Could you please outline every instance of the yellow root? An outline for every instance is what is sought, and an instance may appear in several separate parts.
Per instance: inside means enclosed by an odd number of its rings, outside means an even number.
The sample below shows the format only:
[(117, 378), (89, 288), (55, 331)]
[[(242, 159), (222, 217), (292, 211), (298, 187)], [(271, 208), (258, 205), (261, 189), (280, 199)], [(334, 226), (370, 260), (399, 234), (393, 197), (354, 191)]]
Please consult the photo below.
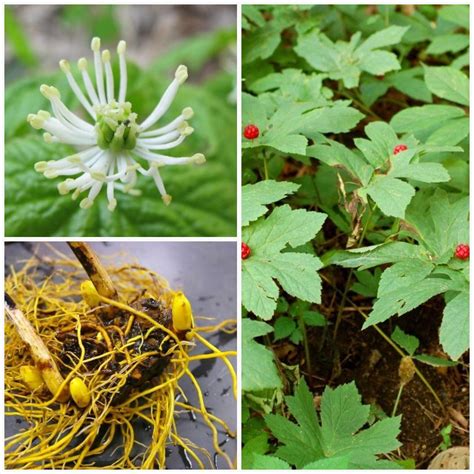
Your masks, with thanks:
[[(5, 411), (7, 416), (19, 417), (27, 422), (28, 428), (8, 438), (5, 445), (5, 467), (11, 469), (153, 469), (166, 467), (166, 450), (170, 445), (179, 446), (197, 468), (214, 468), (213, 455), (190, 440), (180, 436), (175, 417), (184, 411), (190, 411), (203, 419), (211, 432), (215, 451), (233, 469), (232, 461), (219, 445), (219, 435), (236, 436), (226, 422), (207, 411), (202, 391), (189, 366), (190, 362), (214, 358), (219, 359), (227, 366), (236, 393), (235, 371), (228, 358), (236, 355), (235, 351), (220, 351), (198, 333), (216, 330), (232, 331), (236, 321), (228, 320), (215, 326), (195, 327), (191, 332), (191, 341), (181, 341), (175, 333), (145, 313), (128, 305), (144, 295), (141, 289), (170, 309), (175, 294), (164, 279), (138, 265), (124, 265), (119, 268), (106, 268), (111, 281), (106, 284), (116, 291), (117, 298), (109, 292), (111, 298), (99, 293), (91, 309), (80, 289), (85, 276), (79, 264), (59, 253), (51, 263), (55, 267), (54, 277), (44, 278), (37, 267), (38, 261), (30, 259), (18, 273), (13, 270), (5, 282), (5, 289), (15, 300), (17, 306), (40, 337), (63, 377), (54, 397), (47, 395), (40, 384), (34, 390), (25, 380), (25, 367), (36, 365), (31, 352), (11, 321), (5, 321)], [(119, 403), (112, 403), (131, 376), (151, 356), (169, 357), (169, 362), (162, 374), (150, 383), (134, 389)], [(176, 396), (183, 393), (179, 383), (186, 374), (195, 386), (199, 407), (176, 400)], [(118, 311), (128, 315), (123, 325), (104, 326), (100, 318), (101, 311)], [(162, 352), (136, 350), (155, 333), (165, 334)], [(139, 419), (151, 426), (149, 442), (144, 443), (137, 441), (135, 425)], [(64, 334), (75, 338), (78, 351), (64, 354)], [(135, 322), (141, 322), (147, 331), (127, 339)], [(86, 347), (92, 337), (102, 349), (100, 354), (88, 353)], [(58, 395), (71, 386), (76, 403), (71, 399), (61, 402)], [(109, 464), (97, 466), (93, 457), (106, 453)], [(212, 350), (210, 354), (191, 353), (198, 346)], [(110, 455), (111, 446), (116, 446), (118, 441), (119, 447)]]

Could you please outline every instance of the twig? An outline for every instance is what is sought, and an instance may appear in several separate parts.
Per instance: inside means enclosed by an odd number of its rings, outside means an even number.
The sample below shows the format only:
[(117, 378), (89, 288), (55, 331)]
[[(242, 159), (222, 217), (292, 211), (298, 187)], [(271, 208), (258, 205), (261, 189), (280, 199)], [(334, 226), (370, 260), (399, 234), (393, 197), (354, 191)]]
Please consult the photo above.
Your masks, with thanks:
[[(43, 379), (50, 392), (55, 396), (64, 380), (56, 364), (44, 342), (20, 309), (17, 308), (15, 303), (9, 295), (5, 293), (4, 298), (5, 312), (16, 328), (19, 336), (28, 346), (35, 364), (40, 371)], [(69, 391), (65, 386), (59, 395), (55, 398), (62, 403), (69, 399)]]
[(97, 255), (87, 243), (83, 242), (68, 242), (69, 246), (79, 261), (86, 272), (100, 295), (110, 299), (117, 300), (118, 296), (117, 292), (109, 275), (100, 261)]

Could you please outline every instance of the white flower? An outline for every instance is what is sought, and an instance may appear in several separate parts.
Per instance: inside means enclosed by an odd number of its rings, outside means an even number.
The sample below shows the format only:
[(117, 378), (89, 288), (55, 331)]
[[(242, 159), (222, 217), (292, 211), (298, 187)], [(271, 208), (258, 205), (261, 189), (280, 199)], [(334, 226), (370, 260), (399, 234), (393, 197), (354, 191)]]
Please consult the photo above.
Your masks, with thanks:
[[(168, 87), (153, 111), (141, 124), (136, 123), (137, 114), (132, 112), (132, 104), (125, 101), (127, 85), (127, 72), (125, 56), (126, 42), (120, 41), (117, 48), (119, 59), (120, 78), (118, 95), (115, 90), (109, 50), (100, 51), (100, 38), (93, 38), (91, 44), (94, 60), (96, 88), (93, 84), (88, 72), (88, 64), (85, 58), (79, 59), (78, 63), (87, 96), (83, 93), (71, 72), (70, 64), (65, 60), (60, 61), (60, 67), (65, 74), (72, 90), (94, 122), (89, 123), (73, 113), (62, 102), (59, 90), (52, 86), (42, 85), (40, 91), (51, 103), (53, 115), (46, 111), (30, 114), (27, 120), (35, 129), (45, 129), (44, 138), (47, 143), (58, 142), (76, 146), (79, 150), (76, 154), (54, 161), (36, 163), (34, 168), (48, 178), (79, 176), (73, 179), (69, 178), (58, 185), (59, 193), (64, 195), (73, 190), (72, 198), (76, 199), (82, 193), (88, 191), (88, 196), (79, 203), (81, 208), (90, 208), (102, 187), (106, 187), (109, 211), (113, 211), (117, 204), (114, 194), (115, 189), (136, 195), (140, 192), (134, 188), (137, 180), (137, 172), (153, 178), (165, 204), (170, 204), (171, 196), (167, 193), (159, 171), (160, 167), (167, 165), (201, 164), (205, 162), (205, 156), (199, 153), (189, 157), (172, 157), (155, 152), (176, 147), (194, 130), (187, 123), (194, 111), (189, 107), (168, 124), (153, 130), (149, 130), (168, 110), (180, 87), (188, 77), (187, 68), (182, 65), (177, 68), (174, 79)], [(136, 158), (142, 159), (149, 167), (144, 167)]]

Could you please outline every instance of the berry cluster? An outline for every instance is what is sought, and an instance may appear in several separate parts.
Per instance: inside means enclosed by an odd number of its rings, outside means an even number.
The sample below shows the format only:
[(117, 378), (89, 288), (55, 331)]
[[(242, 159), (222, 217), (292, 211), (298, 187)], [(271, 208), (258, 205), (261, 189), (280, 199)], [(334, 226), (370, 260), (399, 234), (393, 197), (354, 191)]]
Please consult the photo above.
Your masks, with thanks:
[(252, 140), (258, 138), (259, 134), (259, 128), (252, 124), (248, 124), (244, 129), (244, 130), (243, 134), (246, 139)]
[(458, 244), (455, 250), (455, 257), (461, 260), (465, 260), (469, 259), (470, 253), (470, 248), (468, 244)]
[(393, 155), (397, 155), (399, 153), (408, 149), (408, 147), (407, 146), (403, 144), (398, 144), (400, 145), (395, 146), (393, 150)]
[(250, 255), (251, 254), (251, 250), (250, 248), (246, 243), (242, 242), (241, 247), (241, 256), (242, 260), (243, 260), (247, 259)]

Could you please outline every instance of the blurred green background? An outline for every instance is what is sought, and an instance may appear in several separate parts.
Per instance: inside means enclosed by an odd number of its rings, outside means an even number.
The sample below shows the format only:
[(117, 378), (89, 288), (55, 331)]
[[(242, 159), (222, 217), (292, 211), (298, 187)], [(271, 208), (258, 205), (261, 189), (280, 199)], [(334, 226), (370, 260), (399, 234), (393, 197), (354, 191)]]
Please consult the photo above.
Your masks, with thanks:
[[(234, 236), (236, 232), (236, 108), (235, 100), (236, 62), (236, 7), (228, 5), (142, 5), (22, 5), (5, 7), (5, 73), (6, 81), (5, 104), (5, 175), (6, 183), (5, 204), (6, 236)], [(129, 83), (127, 98), (141, 118), (151, 112), (180, 64), (188, 65), (189, 79), (179, 92), (173, 105), (160, 124), (166, 123), (187, 105), (196, 111), (191, 123), (196, 131), (173, 153), (178, 156), (202, 152), (209, 159), (204, 166), (164, 168), (162, 174), (167, 190), (173, 197), (172, 205), (165, 208), (151, 179), (139, 176), (139, 186), (143, 196), (134, 197), (117, 192), (118, 205), (114, 214), (107, 211), (104, 196), (98, 198), (91, 209), (83, 210), (68, 196), (59, 196), (56, 186), (60, 179), (48, 180), (33, 170), (34, 162), (60, 158), (74, 151), (68, 147), (44, 144), (39, 133), (26, 124), (26, 116), (41, 109), (50, 110), (49, 104), (38, 91), (42, 83), (54, 85), (61, 91), (63, 102), (79, 114), (83, 114), (58, 67), (59, 60), (65, 58), (73, 64), (81, 57), (91, 58), (90, 41), (93, 36), (101, 36), (103, 48), (109, 48), (114, 56), (117, 42), (121, 39), (126, 40)]]

